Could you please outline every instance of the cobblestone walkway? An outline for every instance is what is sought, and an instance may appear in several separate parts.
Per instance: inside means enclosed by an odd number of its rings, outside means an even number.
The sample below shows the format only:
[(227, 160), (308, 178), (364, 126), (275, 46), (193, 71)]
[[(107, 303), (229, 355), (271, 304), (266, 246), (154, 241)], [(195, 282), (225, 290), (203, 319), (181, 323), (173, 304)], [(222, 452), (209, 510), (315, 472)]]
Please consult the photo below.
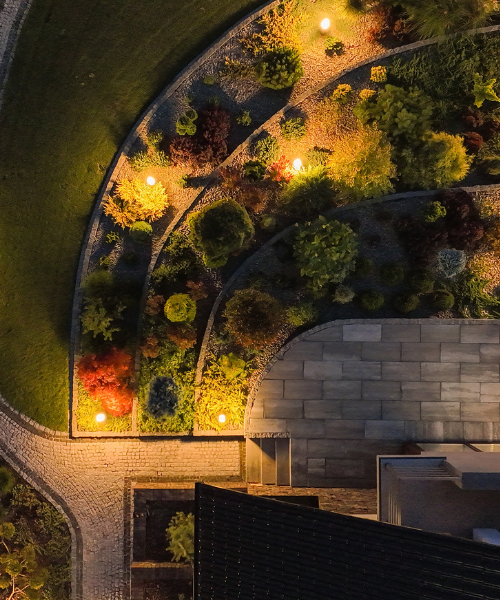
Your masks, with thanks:
[(203, 478), (241, 478), (240, 445), (238, 441), (212, 439), (208, 441), (175, 439), (142, 441), (138, 440), (74, 441), (61, 433), (52, 439), (30, 430), (18, 415), (2, 402), (0, 408), (0, 452), (27, 479), (73, 516), (73, 546), (74, 578), (78, 580), (74, 596), (86, 600), (110, 600), (126, 598), (124, 583), (127, 579), (124, 550), (126, 533), (124, 524), (127, 514), (128, 489), (131, 481), (148, 477), (184, 480)]
[(298, 337), (282, 350), (262, 383), (250, 414), (248, 432), (251, 437), (291, 437), (292, 485), (326, 486), (331, 487), (368, 486), (375, 481), (375, 454), (399, 453), (403, 441), (495, 441), (500, 439), (500, 360), (500, 321), (391, 319), (380, 321), (375, 320), (335, 322), (318, 327)]

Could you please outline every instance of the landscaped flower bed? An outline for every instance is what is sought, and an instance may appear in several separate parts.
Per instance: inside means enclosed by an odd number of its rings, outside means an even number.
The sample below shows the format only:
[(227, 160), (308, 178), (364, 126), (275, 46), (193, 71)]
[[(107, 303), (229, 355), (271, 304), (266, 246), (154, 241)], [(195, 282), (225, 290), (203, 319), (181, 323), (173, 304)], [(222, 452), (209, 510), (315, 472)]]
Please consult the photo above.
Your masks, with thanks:
[[(432, 200), (414, 198), (375, 209), (353, 203), (399, 191), (495, 183), (500, 156), (495, 70), (500, 44), (496, 33), (458, 38), (353, 70), (267, 122), (265, 130), (224, 164), (218, 179), (210, 181), (187, 213), (189, 190), (222, 161), (236, 141), (230, 134), (233, 116), (223, 100), (212, 98), (204, 107), (196, 96), (170, 110), (164, 134), (149, 134), (147, 148), (133, 155), (104, 211), (115, 224), (103, 218), (94, 256), (95, 269), (85, 280), (83, 357), (78, 365), (79, 377), (87, 393), (78, 409), (79, 428), (92, 430), (92, 398), (100, 400), (109, 418), (101, 428), (125, 432), (132, 424), (129, 414), (137, 391), (136, 433), (185, 433), (193, 430), (241, 429), (249, 388), (273, 353), (301, 328), (338, 318), (410, 316), (469, 316), (478, 318), (496, 315), (499, 306), (491, 285), (476, 273), (493, 273), (498, 210), (494, 201), (487, 215), (488, 198), (474, 199), (465, 193), (445, 193)], [(246, 32), (241, 41), (248, 51), (239, 58), (226, 57), (222, 71), (206, 74), (195, 90), (221, 84), (227, 76), (237, 90), (288, 89), (301, 81), (300, 27), (291, 1), (266, 21), (263, 33)], [(265, 255), (239, 278), (224, 299), (198, 359), (202, 337), (219, 292), (241, 263), (274, 235), (295, 222), (300, 223), (269, 247)], [(317, 34), (308, 57), (313, 56), (321, 39), (323, 55), (334, 54), (339, 47), (333, 39), (326, 41)], [(175, 229), (158, 255), (158, 238), (174, 217)], [(148, 286), (140, 303), (140, 280), (150, 260)], [(174, 184), (187, 195), (168, 207)], [(352, 203), (338, 214), (317, 218), (321, 212)], [(138, 309), (143, 309), (141, 339), (136, 340)], [(357, 22), (380, 19), (380, 11), (359, 17)], [(240, 129), (249, 121), (243, 109), (237, 116)], [(115, 247), (108, 255), (99, 255), (105, 243)], [(116, 226), (130, 228), (124, 238)], [(140, 346), (136, 373), (134, 358)]]

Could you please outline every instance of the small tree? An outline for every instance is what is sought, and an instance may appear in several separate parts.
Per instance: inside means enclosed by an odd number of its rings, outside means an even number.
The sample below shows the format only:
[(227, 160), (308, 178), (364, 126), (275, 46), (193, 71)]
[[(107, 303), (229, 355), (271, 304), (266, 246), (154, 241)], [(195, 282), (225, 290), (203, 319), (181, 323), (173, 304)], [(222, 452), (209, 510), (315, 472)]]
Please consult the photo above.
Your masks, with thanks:
[(330, 283), (341, 283), (355, 267), (355, 261), (357, 254), (357, 246), (356, 235), (348, 225), (335, 220), (329, 220), (321, 216), (313, 222), (310, 222), (299, 228), (294, 245), (294, 255), (300, 270), (301, 275), (308, 278), (310, 287), (315, 291), (319, 291), (326, 285)]
[(194, 515), (190, 513), (186, 515), (184, 512), (177, 512), (175, 516), (172, 518), (166, 531), (167, 540), (169, 543), (167, 550), (173, 554), (173, 559), (176, 563), (182, 560), (192, 565), (194, 558)]
[(167, 195), (163, 186), (160, 182), (150, 185), (138, 178), (130, 180), (124, 179), (117, 186), (117, 192), (115, 196), (110, 196), (105, 204), (104, 211), (106, 215), (111, 217), (115, 223), (124, 228), (132, 226), (137, 221), (154, 221), (160, 218), (164, 213), (168, 205)]
[(48, 575), (48, 570), (40, 567), (37, 561), (34, 547), (30, 544), (18, 545), (12, 541), (16, 530), (13, 524), (9, 522), (0, 524), (0, 545), (3, 550), (0, 556), (0, 589), (7, 590), (6, 600), (12, 600), (23, 597), (32, 599), (41, 597), (37, 591), (45, 585)]

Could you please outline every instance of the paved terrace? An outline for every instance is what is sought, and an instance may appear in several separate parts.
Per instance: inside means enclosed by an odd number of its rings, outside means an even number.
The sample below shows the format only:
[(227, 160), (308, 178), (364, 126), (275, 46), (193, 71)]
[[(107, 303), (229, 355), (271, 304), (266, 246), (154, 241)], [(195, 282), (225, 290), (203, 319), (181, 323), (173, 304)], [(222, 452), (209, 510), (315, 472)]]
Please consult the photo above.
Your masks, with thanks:
[(368, 485), (375, 482), (375, 454), (399, 453), (403, 441), (500, 441), (500, 407), (499, 346), (500, 321), (478, 320), (423, 320), (387, 319), (379, 320), (336, 321), (316, 328), (298, 337), (282, 350), (263, 381), (251, 411), (247, 430), (250, 437), (291, 437), (292, 485), (343, 487)]

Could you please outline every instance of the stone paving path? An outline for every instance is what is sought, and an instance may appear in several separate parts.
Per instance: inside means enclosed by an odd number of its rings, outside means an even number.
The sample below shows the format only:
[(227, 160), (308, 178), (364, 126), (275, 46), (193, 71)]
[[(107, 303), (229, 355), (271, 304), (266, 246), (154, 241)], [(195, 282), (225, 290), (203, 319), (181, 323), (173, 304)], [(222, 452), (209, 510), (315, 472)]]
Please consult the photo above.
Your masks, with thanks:
[(185, 481), (196, 479), (241, 479), (240, 441), (213, 439), (207, 441), (190, 439), (77, 441), (69, 440), (65, 434), (57, 434), (54, 439), (39, 434), (3, 402), (0, 405), (0, 453), (31, 483), (72, 516), (74, 598), (89, 600), (120, 600), (127, 597), (124, 584), (127, 580), (125, 544), (127, 532), (126, 519), (130, 517), (127, 492), (131, 481), (147, 478)]
[(402, 441), (466, 441), (487, 442), (500, 440), (500, 322), (487, 320), (423, 320), (388, 319), (380, 320), (336, 321), (316, 328), (298, 337), (281, 351), (262, 383), (251, 411), (247, 430), (251, 437), (291, 437), (292, 485), (326, 486), (331, 487), (367, 486), (375, 482), (375, 454), (399, 453)]

